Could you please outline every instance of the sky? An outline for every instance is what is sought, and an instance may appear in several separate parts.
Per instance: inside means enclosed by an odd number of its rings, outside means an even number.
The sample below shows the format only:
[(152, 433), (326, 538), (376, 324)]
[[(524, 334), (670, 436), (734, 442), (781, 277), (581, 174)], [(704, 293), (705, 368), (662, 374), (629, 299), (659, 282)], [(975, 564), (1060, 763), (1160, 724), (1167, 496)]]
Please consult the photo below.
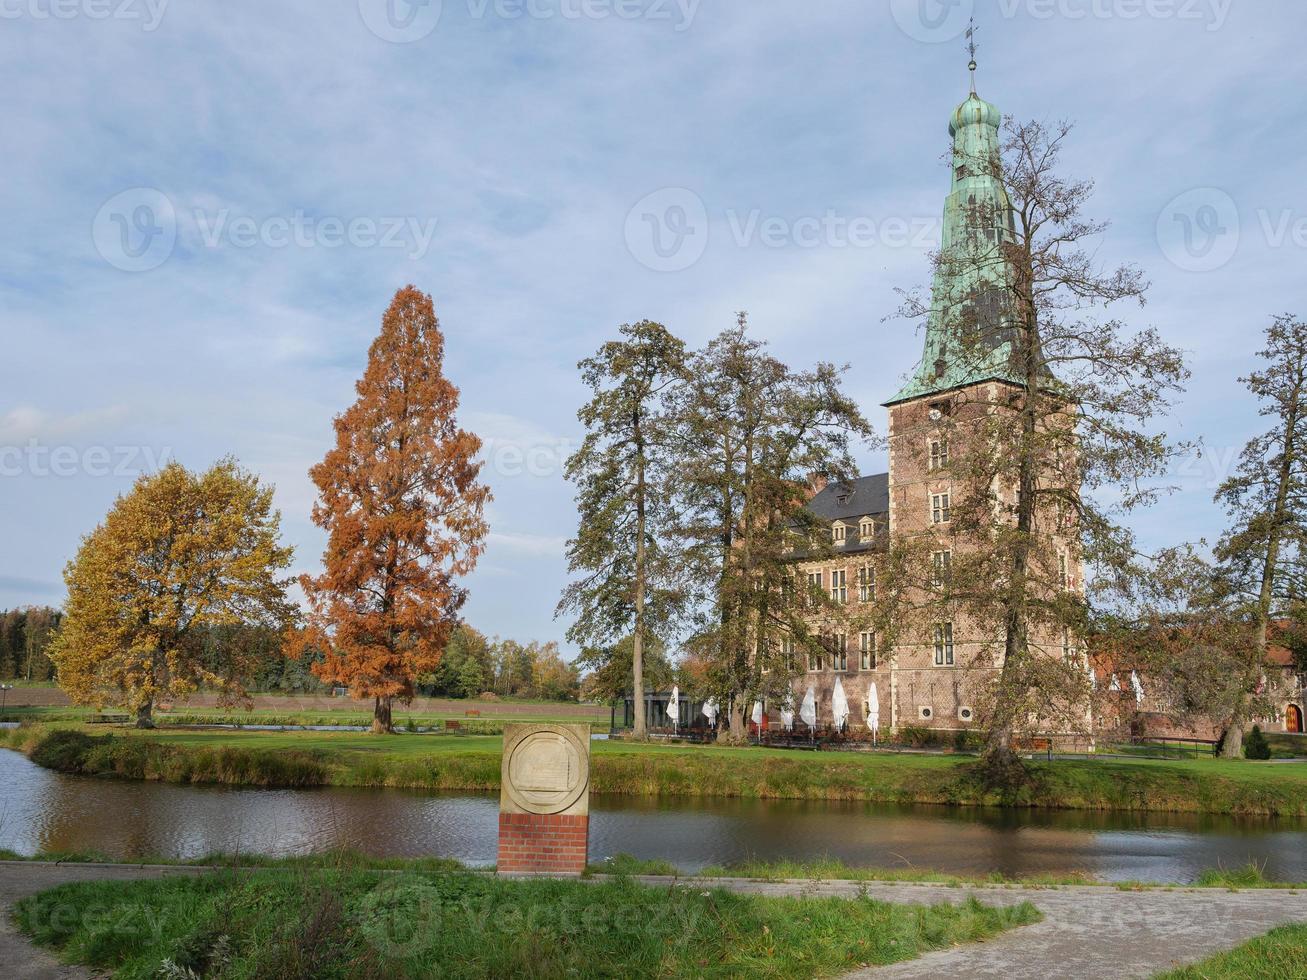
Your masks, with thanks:
[[(949, 179), (947, 119), (968, 88), (963, 32), (973, 12), (980, 27), (978, 92), (1016, 118), (1075, 121), (1065, 170), (1098, 183), (1088, 213), (1113, 222), (1096, 246), (1104, 263), (1136, 262), (1152, 282), (1148, 307), (1121, 315), (1188, 351), (1193, 381), (1163, 426), (1176, 439), (1202, 439), (1205, 452), (1175, 466), (1173, 497), (1130, 521), (1148, 548), (1219, 536), (1225, 519), (1211, 494), (1262, 419), (1237, 379), (1253, 368), (1261, 332), (1274, 313), (1307, 314), (1307, 195), (1304, 190), (1307, 5), (1280, 0), (431, 0), (0, 0), (0, 71), (6, 98), (0, 152), (0, 607), (63, 602), (62, 568), (120, 493), (168, 458), (199, 469), (230, 453), (273, 485), (297, 571), (317, 571), (324, 537), (308, 518), (315, 493), (306, 471), (325, 454), (394, 290), (411, 282), (432, 295), (447, 339), (446, 373), (462, 390), (461, 424), (484, 438), (491, 538), (470, 586), (466, 620), (489, 635), (561, 641), (568, 622), (553, 617), (577, 514), (561, 468), (582, 434), (575, 415), (586, 394), (575, 367), (626, 322), (654, 318), (697, 347), (748, 311), (754, 332), (796, 369), (824, 360), (848, 364), (847, 387), (883, 434), (887, 399), (921, 357), (919, 326), (894, 318), (898, 289), (926, 285)], [(858, 451), (865, 472), (884, 472), (883, 453), (873, 444)]]

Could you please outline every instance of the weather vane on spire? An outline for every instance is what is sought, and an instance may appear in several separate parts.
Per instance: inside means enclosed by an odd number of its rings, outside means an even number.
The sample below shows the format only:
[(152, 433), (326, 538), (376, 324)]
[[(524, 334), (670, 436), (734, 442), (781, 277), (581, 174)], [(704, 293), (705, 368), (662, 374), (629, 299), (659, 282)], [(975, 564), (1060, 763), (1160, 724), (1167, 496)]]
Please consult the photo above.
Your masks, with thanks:
[(969, 68), (971, 75), (971, 91), (973, 95), (976, 92), (975, 81), (975, 74), (978, 66), (976, 59), (978, 48), (976, 40), (978, 29), (973, 15), (970, 19), (969, 26), (966, 32), (967, 45), (970, 56)]

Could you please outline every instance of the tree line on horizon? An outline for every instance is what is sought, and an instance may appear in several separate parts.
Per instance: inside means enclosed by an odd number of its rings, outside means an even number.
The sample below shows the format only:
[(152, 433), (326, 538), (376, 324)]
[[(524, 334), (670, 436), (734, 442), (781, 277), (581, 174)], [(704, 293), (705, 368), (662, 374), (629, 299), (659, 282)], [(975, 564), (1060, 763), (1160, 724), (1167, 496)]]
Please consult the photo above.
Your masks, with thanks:
[(0, 681), (17, 680), (43, 682), (54, 679), (55, 668), (47, 653), (62, 616), (60, 610), (45, 606), (27, 606), (12, 609), (0, 610)]

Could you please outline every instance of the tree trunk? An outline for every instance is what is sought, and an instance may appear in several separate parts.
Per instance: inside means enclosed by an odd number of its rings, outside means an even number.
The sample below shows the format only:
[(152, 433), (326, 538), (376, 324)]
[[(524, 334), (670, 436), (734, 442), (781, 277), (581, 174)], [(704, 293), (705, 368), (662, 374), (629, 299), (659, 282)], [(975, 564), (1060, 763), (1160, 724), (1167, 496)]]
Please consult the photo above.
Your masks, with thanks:
[(388, 734), (392, 732), (393, 725), (392, 720), (392, 699), (388, 697), (377, 696), (374, 703), (374, 716), (371, 729), (374, 734)]
[(643, 442), (639, 434), (638, 419), (636, 423), (637, 443), (637, 476), (636, 499), (637, 514), (634, 613), (633, 659), (632, 666), (634, 703), (633, 736), (636, 741), (644, 741), (648, 738), (643, 707), (644, 684), (643, 679), (643, 648), (645, 621), (646, 566), (646, 533), (645, 468)]
[(1227, 759), (1243, 759), (1243, 731), (1246, 720), (1246, 704), (1241, 701), (1229, 723), (1223, 735), (1222, 751), (1221, 756)]
[(144, 703), (137, 711), (135, 725), (136, 729), (152, 729), (156, 727), (152, 716), (153, 704), (152, 700)]
[(732, 744), (741, 745), (747, 743), (748, 738), (745, 712), (745, 708), (741, 700), (737, 698), (732, 701), (730, 711), (730, 740)]

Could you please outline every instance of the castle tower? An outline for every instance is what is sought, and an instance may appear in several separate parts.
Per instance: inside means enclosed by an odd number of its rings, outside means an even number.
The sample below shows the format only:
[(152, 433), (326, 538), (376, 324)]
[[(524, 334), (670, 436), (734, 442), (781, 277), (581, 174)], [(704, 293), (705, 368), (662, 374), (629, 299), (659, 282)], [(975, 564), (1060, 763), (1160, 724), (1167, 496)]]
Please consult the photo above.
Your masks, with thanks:
[[(941, 247), (933, 284), (922, 360), (901, 390), (884, 405), (889, 411), (889, 534), (896, 540), (916, 538), (938, 574), (946, 574), (954, 553), (987, 545), (959, 533), (953, 526), (960, 497), (949, 467), (966, 450), (968, 435), (986, 414), (996, 411), (1021, 378), (1012, 365), (1014, 335), (1007, 315), (1012, 273), (1002, 246), (1015, 240), (1013, 214), (1000, 169), (1000, 110), (977, 95), (973, 90), (951, 116), (949, 130), (953, 143), (951, 189), (944, 208)], [(1001, 668), (1001, 644), (983, 628), (957, 615), (938, 613), (939, 621), (904, 627), (890, 659), (893, 726), (968, 729), (978, 715), (972, 694), (986, 668)], [(1064, 587), (1079, 588), (1079, 562), (1070, 543), (1061, 544)], [(1031, 636), (1033, 646), (1070, 656), (1067, 636)]]

